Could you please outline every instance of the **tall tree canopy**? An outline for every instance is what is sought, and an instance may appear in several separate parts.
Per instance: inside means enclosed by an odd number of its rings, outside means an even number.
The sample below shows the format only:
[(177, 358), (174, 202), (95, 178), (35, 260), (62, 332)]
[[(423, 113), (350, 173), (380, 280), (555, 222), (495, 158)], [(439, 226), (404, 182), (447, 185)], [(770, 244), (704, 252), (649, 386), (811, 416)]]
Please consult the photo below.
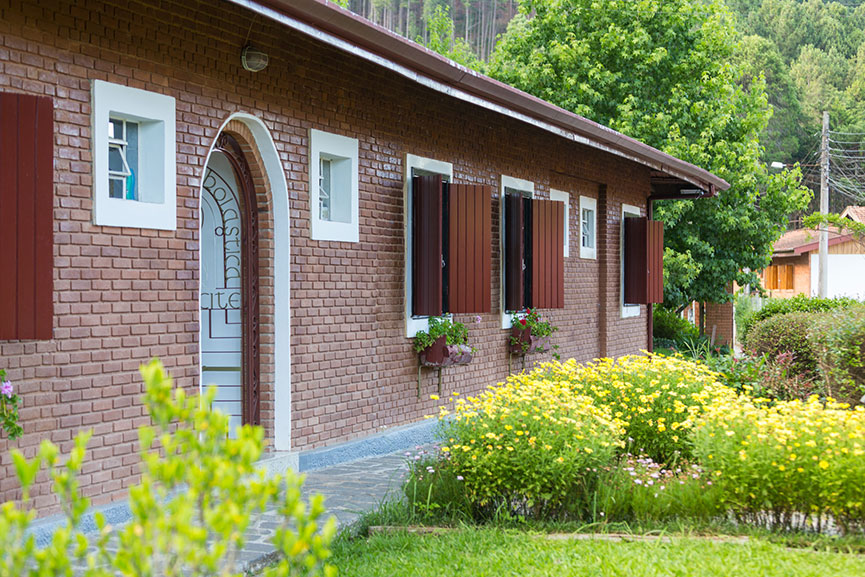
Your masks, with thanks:
[(769, 263), (773, 243), (786, 227), (788, 213), (803, 207), (810, 193), (798, 185), (799, 170), (771, 175), (760, 159), (759, 137), (771, 115), (762, 74), (752, 75), (736, 55), (742, 44), (730, 13), (721, 2), (684, 0), (521, 0), (518, 13), (499, 42), (486, 69), (488, 74), (555, 104), (592, 119), (718, 174), (732, 184), (730, 189), (709, 200), (661, 202), (655, 214), (665, 222), (667, 255), (687, 274), (670, 274), (664, 283), (669, 306), (682, 306), (691, 300), (721, 302), (728, 300), (727, 287), (734, 280), (740, 284), (757, 283), (755, 272)]

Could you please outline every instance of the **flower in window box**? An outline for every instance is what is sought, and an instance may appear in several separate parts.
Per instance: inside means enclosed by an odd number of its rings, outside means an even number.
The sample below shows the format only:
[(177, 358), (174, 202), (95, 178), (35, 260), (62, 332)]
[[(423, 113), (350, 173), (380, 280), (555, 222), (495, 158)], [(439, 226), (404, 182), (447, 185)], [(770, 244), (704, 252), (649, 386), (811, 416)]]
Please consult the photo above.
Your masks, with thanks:
[(525, 311), (525, 316), (520, 316), (516, 314), (512, 317), (512, 327), (509, 345), (509, 352), (521, 355), (546, 352), (551, 349), (551, 334), (559, 329), (552, 325), (549, 321), (542, 319), (536, 311), (529, 308)]
[(465, 325), (446, 317), (430, 317), (428, 331), (421, 331), (416, 334), (414, 348), (418, 352), (421, 365), (425, 366), (442, 367), (468, 364), (472, 359), (474, 350), (468, 343), (468, 332)]

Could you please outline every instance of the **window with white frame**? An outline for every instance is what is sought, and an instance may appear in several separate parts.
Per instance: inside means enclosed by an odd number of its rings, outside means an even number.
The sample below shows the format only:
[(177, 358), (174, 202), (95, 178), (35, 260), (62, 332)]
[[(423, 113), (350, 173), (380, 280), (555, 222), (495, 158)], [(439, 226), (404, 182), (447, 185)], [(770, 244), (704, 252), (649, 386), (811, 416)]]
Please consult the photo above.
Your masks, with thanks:
[[(505, 197), (509, 194), (516, 194), (520, 195), (524, 198), (534, 198), (535, 186), (533, 182), (505, 175), (501, 175), (500, 203), (500, 254), (504, 255), (506, 250), (505, 243), (505, 214), (503, 209), (505, 202)], [(501, 318), (501, 325), (502, 329), (510, 329), (512, 326), (512, 313), (507, 311), (505, 305), (506, 300), (505, 289), (506, 284), (504, 259), (500, 259), (500, 282), (501, 292), (500, 296)]]
[(109, 158), (108, 162), (109, 188), (109, 197), (119, 199), (138, 200), (137, 178), (139, 174), (138, 165), (138, 123), (117, 118), (109, 118)]
[(597, 259), (597, 242), (596, 238), (597, 218), (597, 200), (589, 197), (580, 196), (580, 254), (581, 258), (590, 259)]
[(569, 193), (563, 191), (552, 189), (550, 192), (550, 199), (556, 201), (562, 202), (564, 205), (564, 216), (563, 255), (565, 258), (569, 257), (569, 211), (570, 197)]
[(428, 317), (414, 317), (412, 313), (413, 293), (412, 271), (413, 261), (412, 248), (414, 240), (411, 219), (413, 212), (412, 178), (416, 176), (433, 175), (441, 175), (444, 182), (451, 182), (453, 175), (453, 167), (451, 163), (436, 160), (422, 157), (407, 153), (404, 168), (404, 211), (405, 267), (404, 274), (406, 337), (413, 338), (420, 330), (427, 330), (429, 326)]
[(625, 261), (624, 220), (629, 217), (641, 217), (641, 212), (639, 207), (623, 204), (622, 207), (620, 233), (620, 294), (621, 318), (636, 317), (640, 315), (641, 304), (626, 304), (624, 301), (624, 295), (625, 291), (624, 278)]
[(102, 81), (94, 80), (92, 86), (92, 130), (94, 193), (93, 222), (98, 225), (171, 230), (176, 229), (176, 213), (175, 100), (170, 96)]
[(358, 157), (358, 139), (311, 129), (309, 136), (311, 236), (314, 240), (327, 240), (349, 242), (359, 242)]

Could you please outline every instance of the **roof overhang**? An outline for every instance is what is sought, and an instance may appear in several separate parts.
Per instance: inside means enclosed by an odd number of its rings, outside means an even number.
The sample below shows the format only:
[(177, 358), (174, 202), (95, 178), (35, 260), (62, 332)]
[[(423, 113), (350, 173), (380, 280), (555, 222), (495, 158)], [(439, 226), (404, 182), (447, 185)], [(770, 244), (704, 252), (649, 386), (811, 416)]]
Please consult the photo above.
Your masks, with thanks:
[(678, 199), (687, 196), (683, 191), (700, 190), (704, 193), (690, 197), (713, 196), (716, 190), (726, 190), (730, 186), (725, 180), (701, 168), (662, 152), (646, 144), (460, 65), (332, 3), (321, 0), (227, 0), (249, 10), (346, 52), (386, 68), (431, 89), (543, 129), (562, 137), (645, 165), (675, 182), (652, 181), (653, 190), (666, 194), (675, 189)]

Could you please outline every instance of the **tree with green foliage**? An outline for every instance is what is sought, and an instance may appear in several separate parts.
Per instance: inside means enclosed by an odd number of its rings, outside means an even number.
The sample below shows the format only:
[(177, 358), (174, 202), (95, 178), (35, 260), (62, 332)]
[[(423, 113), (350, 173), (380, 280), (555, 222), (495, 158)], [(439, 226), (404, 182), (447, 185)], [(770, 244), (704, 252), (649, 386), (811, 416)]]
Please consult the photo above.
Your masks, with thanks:
[(747, 70), (734, 58), (742, 45), (729, 11), (719, 1), (693, 2), (686, 0), (641, 0), (633, 2), (586, 0), (522, 0), (519, 12), (498, 44), (487, 69), (490, 75), (546, 100), (622, 132), (725, 178), (732, 186), (711, 199), (658, 202), (656, 216), (665, 222), (666, 252), (685, 274), (670, 274), (665, 280), (666, 306), (677, 309), (692, 301), (724, 302), (733, 297), (726, 291), (730, 283), (758, 284), (756, 273), (769, 263), (774, 242), (786, 228), (788, 214), (805, 206), (811, 194), (800, 185), (799, 169), (771, 175), (760, 159), (759, 137), (771, 116), (762, 75), (750, 76), (747, 88), (742, 85)]

